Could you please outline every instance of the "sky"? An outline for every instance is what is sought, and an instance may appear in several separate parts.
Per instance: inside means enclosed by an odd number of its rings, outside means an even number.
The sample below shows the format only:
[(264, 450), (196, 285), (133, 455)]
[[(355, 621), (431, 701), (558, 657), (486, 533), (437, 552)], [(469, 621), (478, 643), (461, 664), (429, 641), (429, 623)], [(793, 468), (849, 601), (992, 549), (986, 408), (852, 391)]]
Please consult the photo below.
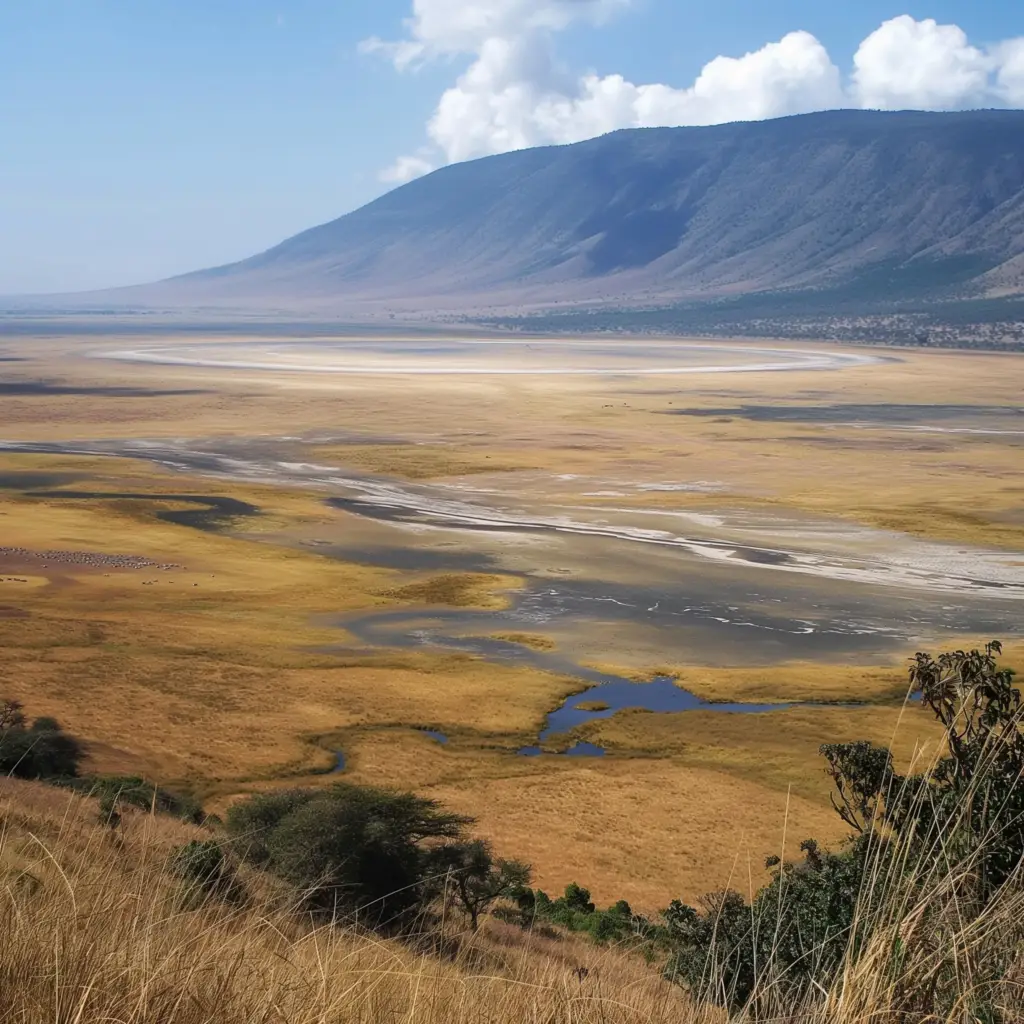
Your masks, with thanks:
[(450, 163), (528, 146), (573, 142), (619, 128), (748, 120), (839, 107), (946, 109), (1024, 105), (1024, 5), (1017, 0), (831, 0), (281, 0), (0, 0), (0, 295), (74, 291), (145, 282), (250, 256), (307, 227), (333, 219), (420, 174)]

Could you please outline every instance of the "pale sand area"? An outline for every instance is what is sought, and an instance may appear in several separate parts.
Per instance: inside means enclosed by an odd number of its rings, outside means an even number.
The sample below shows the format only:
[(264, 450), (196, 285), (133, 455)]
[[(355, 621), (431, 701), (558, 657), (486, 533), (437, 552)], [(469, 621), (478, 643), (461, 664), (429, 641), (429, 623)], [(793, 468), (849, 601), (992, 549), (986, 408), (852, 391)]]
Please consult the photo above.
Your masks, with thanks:
[(781, 371), (840, 370), (850, 366), (869, 365), (884, 361), (875, 356), (823, 350), (728, 344), (714, 344), (677, 340), (609, 340), (457, 338), (382, 338), (270, 342), (254, 339), (238, 339), (229, 344), (182, 345), (94, 352), (95, 358), (220, 369), (337, 374), (458, 375), (561, 375), (630, 376), (777, 372)]

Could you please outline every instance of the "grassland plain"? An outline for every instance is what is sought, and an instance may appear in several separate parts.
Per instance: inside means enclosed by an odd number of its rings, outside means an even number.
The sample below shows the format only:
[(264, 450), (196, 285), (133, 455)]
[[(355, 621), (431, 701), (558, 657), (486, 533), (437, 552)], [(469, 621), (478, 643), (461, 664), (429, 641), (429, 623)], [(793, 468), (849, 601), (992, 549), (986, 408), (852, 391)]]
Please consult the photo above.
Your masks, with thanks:
[[(112, 363), (85, 357), (104, 348), (95, 341), (38, 339), (11, 341), (4, 347), (22, 360), (5, 366), (5, 379), (75, 386), (82, 392), (4, 395), (3, 426), (7, 439), (46, 440), (91, 437), (177, 437), (187, 423), (189, 436), (325, 433), (324, 452), (337, 455), (331, 434), (353, 434), (353, 465), (422, 478), (449, 472), (481, 474), (485, 463), (577, 477), (579, 484), (559, 493), (594, 491), (593, 480), (624, 475), (649, 482), (714, 481), (713, 494), (644, 491), (624, 498), (639, 506), (705, 508), (728, 502), (800, 508), (946, 540), (1024, 547), (1019, 461), (1024, 443), (1016, 414), (1016, 432), (976, 433), (940, 418), (925, 425), (940, 429), (911, 430), (888, 414), (906, 405), (933, 408), (1018, 409), (1020, 361), (1012, 355), (953, 352), (904, 352), (887, 365), (852, 366), (836, 374), (801, 371), (672, 379), (559, 377), (345, 376)], [(765, 420), (743, 414), (744, 405), (786, 405), (811, 413), (808, 421)], [(722, 413), (714, 416), (677, 415), (709, 410)], [(823, 420), (813, 414), (824, 407), (834, 412)]]
[[(0, 544), (36, 551), (75, 550), (135, 555), (186, 568), (115, 570), (7, 557), (0, 574), (30, 581), (0, 583), (3, 690), (84, 737), (99, 770), (136, 770), (191, 789), (215, 808), (254, 788), (326, 779), (340, 749), (353, 780), (412, 786), (477, 816), (502, 853), (532, 861), (540, 884), (555, 889), (574, 877), (592, 886), (599, 902), (623, 897), (649, 908), (739, 879), (759, 883), (763, 856), (812, 834), (827, 839), (837, 835), (815, 749), (828, 739), (892, 739), (903, 680), (900, 664), (822, 666), (815, 663), (734, 668), (669, 665), (687, 688), (709, 699), (877, 701), (871, 708), (790, 709), (762, 716), (620, 714), (580, 732), (609, 751), (603, 760), (515, 757), (515, 747), (534, 740), (547, 712), (579, 686), (573, 679), (524, 667), (488, 664), (454, 651), (363, 651), (329, 620), (346, 611), (432, 604), (493, 608), (517, 582), (498, 573), (409, 572), (339, 561), (283, 542), (339, 522), (315, 493), (162, 472), (140, 462), (82, 457), (0, 454)], [(33, 339), (8, 348), (23, 361), (5, 365), (4, 380), (55, 382), (65, 389), (3, 396), (0, 436), (12, 440), (300, 435), (309, 459), (392, 476), (479, 484), (508, 479), (555, 499), (701, 512), (726, 504), (811, 511), (951, 541), (1024, 550), (1020, 435), (907, 431), (886, 421), (781, 422), (742, 413), (751, 403), (804, 409), (905, 406), (1013, 407), (1019, 399), (1019, 363), (1010, 357), (955, 353), (906, 353), (886, 367), (853, 367), (836, 376), (804, 372), (652, 383), (643, 379), (336, 377), (110, 363), (85, 357), (80, 341)], [(262, 514), (224, 533), (201, 532), (157, 518), (173, 507), (158, 494), (223, 495), (259, 506)], [(897, 734), (902, 757), (935, 739), (926, 718), (908, 711)], [(154, 494), (154, 500), (32, 498), (51, 487)], [(601, 497), (624, 479), (649, 483), (651, 488)], [(664, 490), (682, 481), (711, 482), (709, 490)], [(419, 731), (443, 731), (451, 741), (443, 747)]]
[[(269, 544), (196, 531), (153, 518), (172, 503), (159, 501), (158, 484), (173, 482), (175, 492), (213, 491), (208, 480), (163, 480), (146, 467), (126, 462), (5, 456), (5, 471), (39, 472), (42, 465), (115, 488), (154, 490), (154, 502), (36, 499), (9, 492), (0, 502), (6, 546), (36, 551), (78, 551), (136, 555), (173, 568), (107, 569), (6, 556), (1, 574), (0, 605), (20, 613), (0, 618), (4, 694), (24, 701), (37, 714), (52, 714), (87, 741), (94, 770), (135, 772), (190, 790), (219, 811), (237, 794), (271, 786), (331, 781), (336, 749), (344, 752), (352, 780), (414, 787), (481, 817), (481, 827), (502, 849), (533, 861), (539, 882), (556, 889), (572, 877), (586, 877), (600, 899), (626, 898), (653, 909), (674, 892), (693, 893), (731, 878), (736, 858), (751, 858), (758, 880), (762, 854), (779, 846), (787, 817), (786, 770), (807, 771), (814, 751), (784, 749), (784, 761), (766, 785), (749, 771), (750, 750), (724, 751), (717, 764), (689, 763), (676, 746), (660, 753), (632, 748), (629, 742), (609, 742), (610, 756), (598, 763), (516, 757), (514, 749), (533, 740), (547, 712), (580, 684), (575, 680), (526, 669), (488, 664), (459, 653), (395, 652), (315, 653), (345, 638), (312, 622), (326, 610), (400, 603), (408, 588), (395, 585), (399, 574), (357, 567)], [(230, 488), (280, 519), (316, 513), (301, 494)], [(831, 815), (822, 801), (802, 797), (787, 801), (792, 828), (833, 835)], [(438, 581), (442, 597), (461, 603), (472, 592), (483, 606), (493, 599), (501, 578), (470, 576), (461, 589), (447, 575)], [(441, 728), (451, 739), (444, 748), (419, 731)], [(838, 728), (835, 735), (853, 738), (859, 730)]]

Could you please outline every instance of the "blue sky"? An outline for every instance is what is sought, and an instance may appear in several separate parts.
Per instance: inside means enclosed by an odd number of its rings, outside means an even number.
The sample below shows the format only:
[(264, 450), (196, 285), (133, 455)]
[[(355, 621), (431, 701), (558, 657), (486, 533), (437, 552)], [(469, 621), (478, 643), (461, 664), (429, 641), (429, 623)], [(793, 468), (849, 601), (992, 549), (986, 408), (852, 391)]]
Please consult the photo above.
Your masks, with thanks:
[[(416, 0), (419, 20), (410, 22), (414, 0), (6, 0), (0, 3), (0, 294), (71, 290), (141, 282), (250, 255), (301, 229), (335, 218), (412, 175), (447, 162), (523, 145), (566, 141), (637, 123), (704, 123), (842, 105), (953, 107), (1024, 103), (1024, 4), (991, 0), (915, 3), (725, 0), (700, 4), (679, 0)], [(716, 63), (701, 76), (710, 61), (749, 54), (752, 60)]]

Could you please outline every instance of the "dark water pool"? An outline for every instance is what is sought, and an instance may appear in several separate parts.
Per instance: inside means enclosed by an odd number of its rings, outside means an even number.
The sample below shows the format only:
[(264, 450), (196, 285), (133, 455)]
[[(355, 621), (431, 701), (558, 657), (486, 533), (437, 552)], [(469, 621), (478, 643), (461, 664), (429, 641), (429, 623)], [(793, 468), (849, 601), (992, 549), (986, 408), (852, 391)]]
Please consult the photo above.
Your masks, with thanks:
[(446, 745), (449, 741), (448, 736), (441, 732), (429, 729), (419, 729), (418, 731), (441, 744)]
[[(442, 628), (446, 621), (456, 628), (465, 624), (467, 613), (431, 610), (399, 610), (346, 617), (341, 624), (363, 644), (374, 647), (405, 648), (428, 646), (465, 651), (498, 663), (518, 662), (549, 672), (582, 680), (589, 685), (567, 698), (560, 707), (550, 713), (535, 745), (524, 747), (517, 752), (524, 756), (537, 756), (543, 752), (542, 745), (591, 721), (608, 718), (620, 710), (635, 709), (659, 713), (675, 713), (699, 710), (730, 714), (765, 714), (787, 709), (794, 704), (733, 702), (710, 702), (680, 687), (669, 677), (658, 677), (648, 682), (637, 682), (626, 677), (600, 671), (561, 655), (538, 650), (510, 641), (478, 636), (465, 636)], [(605, 750), (582, 740), (564, 751), (564, 756), (602, 756)], [(422, 729), (423, 733), (443, 744), (449, 740), (443, 733)]]
[(132, 500), (158, 502), (175, 502), (203, 506), (199, 508), (179, 510), (162, 510), (155, 513), (155, 517), (165, 522), (211, 532), (227, 528), (237, 519), (260, 515), (260, 508), (247, 502), (228, 497), (181, 494), (112, 492), (58, 490), (54, 491), (29, 491), (26, 496), (51, 500)]

